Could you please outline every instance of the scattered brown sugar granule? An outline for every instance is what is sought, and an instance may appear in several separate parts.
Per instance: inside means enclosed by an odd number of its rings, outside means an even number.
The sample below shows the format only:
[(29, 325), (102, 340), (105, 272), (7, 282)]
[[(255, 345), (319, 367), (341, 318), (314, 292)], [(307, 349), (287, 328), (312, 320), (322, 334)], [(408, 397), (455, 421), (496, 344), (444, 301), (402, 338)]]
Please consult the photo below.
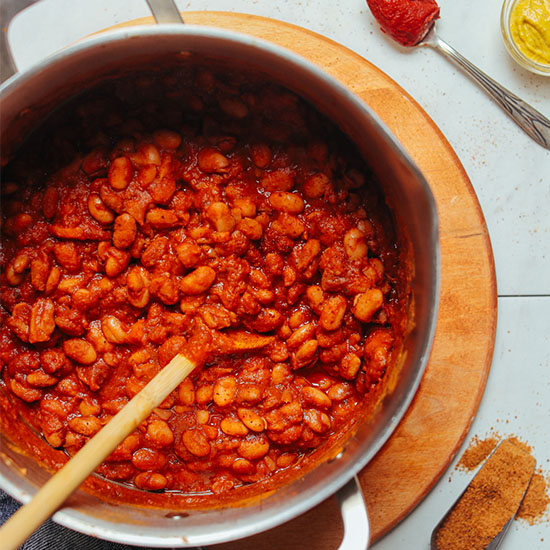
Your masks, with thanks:
[(486, 439), (481, 439), (477, 436), (474, 437), (465, 451), (457, 465), (457, 468), (464, 470), (471, 471), (475, 469), (479, 464), (485, 460), (494, 449), (498, 443), (500, 438), (497, 434), (488, 436)]
[(540, 468), (533, 476), (523, 501), (516, 517), (525, 521), (531, 525), (544, 521), (545, 517), (550, 507), (550, 499), (548, 483), (544, 476)]
[(536, 463), (535, 459), (510, 440), (504, 440), (474, 478), (438, 532), (436, 538), (438, 550), (483, 550), (502, 529), (507, 521), (514, 515), (520, 503)]

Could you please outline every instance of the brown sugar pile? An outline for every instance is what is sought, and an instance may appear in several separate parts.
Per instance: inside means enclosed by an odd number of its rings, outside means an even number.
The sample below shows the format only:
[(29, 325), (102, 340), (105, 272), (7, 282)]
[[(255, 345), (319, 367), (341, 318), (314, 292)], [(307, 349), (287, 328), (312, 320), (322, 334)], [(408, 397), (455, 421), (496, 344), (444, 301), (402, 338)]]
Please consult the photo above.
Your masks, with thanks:
[(538, 469), (532, 479), (526, 494), (516, 517), (526, 521), (530, 526), (541, 522), (549, 515), (547, 513), (550, 507), (550, 497), (548, 493), (548, 488), (549, 484), (542, 471)]
[[(549, 520), (550, 504), (550, 475), (539, 469), (534, 474), (516, 517), (516, 519), (525, 520), (529, 525), (533, 525)], [(501, 439), (500, 434), (492, 433), (483, 439), (476, 436), (474, 437), (458, 462), (457, 468), (466, 471), (472, 471), (480, 465), (494, 449)], [(507, 439), (528, 453), (532, 455), (532, 448), (526, 443), (514, 436)]]
[(533, 472), (536, 462), (530, 454), (510, 440), (505, 440), (498, 447), (472, 481), (438, 532), (436, 538), (438, 550), (483, 550), (500, 531), (517, 510)]
[(494, 434), (482, 439), (475, 435), (470, 444), (460, 459), (457, 465), (458, 468), (463, 470), (470, 471), (474, 470), (494, 449), (497, 445), (500, 439), (498, 435)]

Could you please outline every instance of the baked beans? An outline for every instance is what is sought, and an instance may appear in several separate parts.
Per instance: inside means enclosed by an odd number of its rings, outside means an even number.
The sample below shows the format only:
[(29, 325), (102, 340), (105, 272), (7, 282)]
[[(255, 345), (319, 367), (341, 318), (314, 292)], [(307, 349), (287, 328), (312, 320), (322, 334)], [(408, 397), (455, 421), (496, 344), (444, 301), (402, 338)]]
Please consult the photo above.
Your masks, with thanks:
[(396, 289), (397, 253), (390, 216), (369, 172), (348, 142), (310, 106), (286, 89), (235, 73), (197, 68), (162, 72), (105, 83), (52, 122), (24, 147), (3, 172), (0, 330), (2, 382), (22, 415), (41, 432), (50, 445), (73, 454), (178, 353), (192, 354), (196, 327), (214, 336), (246, 331), (272, 336), (262, 350), (225, 355), (208, 348), (204, 366), (194, 371), (97, 469), (102, 476), (147, 490), (221, 493), (274, 476), (333, 438), (358, 414), (390, 364), (403, 306)]

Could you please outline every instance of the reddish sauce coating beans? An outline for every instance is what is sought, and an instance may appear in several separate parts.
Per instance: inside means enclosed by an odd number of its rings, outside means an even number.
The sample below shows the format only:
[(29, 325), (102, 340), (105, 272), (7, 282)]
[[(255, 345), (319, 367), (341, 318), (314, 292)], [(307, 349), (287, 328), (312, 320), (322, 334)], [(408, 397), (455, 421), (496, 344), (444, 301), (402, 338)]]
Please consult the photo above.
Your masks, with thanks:
[(190, 375), (101, 465), (98, 472), (107, 479), (129, 483), (141, 489), (220, 493), (273, 476), (300, 461), (304, 454), (321, 447), (358, 413), (390, 365), (403, 307), (396, 288), (397, 254), (389, 213), (366, 168), (348, 142), (312, 108), (286, 89), (236, 74), (198, 69), (160, 72), (106, 83), (58, 116), (24, 148), (4, 173), (2, 207), (1, 344), (2, 382), (22, 414), (52, 446), (73, 454), (134, 396), (176, 354), (189, 348), (192, 327), (199, 324), (214, 334), (235, 330), (272, 335), (273, 343), (258, 351), (225, 356), (212, 352), (203, 368)]

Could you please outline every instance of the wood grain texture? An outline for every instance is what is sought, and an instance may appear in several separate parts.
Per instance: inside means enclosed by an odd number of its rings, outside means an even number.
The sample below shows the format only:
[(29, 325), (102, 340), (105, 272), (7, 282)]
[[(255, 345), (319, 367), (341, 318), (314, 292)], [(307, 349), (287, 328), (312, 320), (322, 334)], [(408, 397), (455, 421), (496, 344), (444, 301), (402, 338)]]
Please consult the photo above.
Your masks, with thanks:
[[(426, 495), (445, 471), (463, 441), (477, 411), (489, 372), (495, 339), (497, 304), (495, 274), (491, 246), (484, 218), (472, 186), (457, 156), (435, 124), (418, 104), (388, 76), (357, 54), (331, 40), (294, 25), (251, 15), (216, 12), (184, 12), (185, 23), (221, 27), (256, 36), (290, 49), (308, 59), (339, 80), (368, 104), (394, 133), (425, 175), (436, 198), (440, 220), (440, 239), (442, 258), (441, 302), (434, 344), (427, 369), (418, 392), (405, 417), (385, 446), (361, 473), (360, 477), (370, 517), (372, 540), (376, 540), (402, 520)], [(276, 529), (236, 542), (211, 547), (220, 550), (266, 550), (314, 548), (318, 550), (333, 550), (338, 547), (342, 534), (342, 524), (334, 496), (306, 514)], [(153, 23), (152, 17), (131, 23)]]

